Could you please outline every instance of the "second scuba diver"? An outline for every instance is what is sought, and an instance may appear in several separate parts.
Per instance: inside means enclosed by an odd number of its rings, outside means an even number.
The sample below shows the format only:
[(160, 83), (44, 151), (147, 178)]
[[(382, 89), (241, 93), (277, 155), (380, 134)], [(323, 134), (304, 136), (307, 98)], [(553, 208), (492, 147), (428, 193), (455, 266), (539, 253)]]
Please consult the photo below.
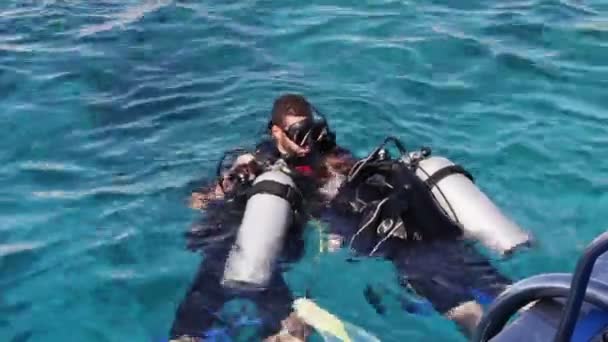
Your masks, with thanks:
[[(470, 334), (483, 314), (480, 304), (484, 297), (496, 295), (510, 284), (510, 280), (499, 274), (485, 258), (463, 238), (461, 229), (445, 215), (434, 201), (424, 183), (408, 167), (377, 153), (357, 162), (349, 151), (335, 144), (335, 137), (326, 122), (306, 99), (300, 95), (286, 94), (275, 100), (269, 125), (272, 141), (261, 142), (253, 153), (241, 152), (233, 165), (219, 175), (218, 180), (193, 193), (190, 204), (193, 208), (205, 210), (205, 218), (189, 232), (189, 248), (204, 250), (204, 259), (194, 282), (178, 309), (171, 331), (171, 338), (202, 338), (218, 318), (216, 312), (228, 299), (238, 297), (249, 298), (257, 304), (262, 320), (262, 335), (270, 340), (278, 340), (288, 335), (304, 341), (311, 331), (291, 310), (293, 299), (281, 273), (281, 267), (300, 259), (303, 249), (302, 230), (308, 218), (317, 217), (330, 224), (329, 239), (334, 246), (347, 246), (360, 255), (385, 258), (392, 261), (401, 278), (401, 284), (427, 299), (436, 310), (455, 322)], [(262, 172), (281, 160), (293, 176), (301, 197), (296, 203), (298, 213), (285, 238), (279, 266), (272, 276), (268, 287), (261, 291), (227, 290), (222, 284), (221, 277), (243, 213), (252, 183)]]
[[(208, 338), (214, 323), (222, 320), (216, 312), (231, 298), (246, 298), (256, 303), (261, 319), (261, 335), (269, 340), (283, 339), (288, 335), (305, 341), (310, 329), (291, 313), (292, 296), (283, 278), (280, 268), (299, 259), (303, 251), (302, 230), (307, 218), (321, 207), (323, 203), (336, 194), (342, 176), (354, 162), (348, 151), (336, 145), (333, 134), (328, 128), (323, 117), (313, 117), (313, 108), (303, 96), (288, 94), (277, 99), (274, 103), (271, 119), (268, 126), (272, 139), (259, 144), (253, 152), (236, 151), (236, 161), (225, 171), (218, 169), (218, 179), (203, 186), (191, 195), (190, 206), (196, 209), (204, 209), (204, 218), (188, 232), (188, 245), (191, 250), (203, 250), (204, 257), (198, 272), (187, 294), (178, 307), (170, 333), (172, 339), (182, 341), (196, 341)], [(291, 199), (298, 212), (286, 235), (277, 269), (273, 271), (268, 286), (258, 291), (223, 286), (222, 280), (228, 257), (237, 237), (237, 230), (248, 200), (251, 196), (252, 183), (269, 167), (275, 165), (280, 160), (295, 182), (300, 194)], [(279, 196), (290, 197), (279, 188), (263, 189)]]

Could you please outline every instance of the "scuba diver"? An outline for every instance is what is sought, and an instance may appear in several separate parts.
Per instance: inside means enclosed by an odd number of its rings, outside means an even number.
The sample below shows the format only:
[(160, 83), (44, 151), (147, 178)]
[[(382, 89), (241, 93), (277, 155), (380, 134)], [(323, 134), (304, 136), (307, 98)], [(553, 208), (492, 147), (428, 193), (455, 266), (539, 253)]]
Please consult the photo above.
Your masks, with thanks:
[[(231, 326), (217, 313), (228, 300), (245, 298), (255, 302), (259, 314), (261, 335), (269, 341), (285, 340), (289, 337), (304, 341), (311, 330), (291, 312), (293, 299), (282, 275), (282, 269), (300, 258), (303, 252), (302, 230), (307, 218), (320, 208), (324, 200), (335, 195), (342, 179), (354, 161), (349, 151), (338, 146), (323, 116), (301, 95), (287, 94), (275, 99), (268, 128), (272, 139), (261, 142), (253, 152), (239, 149), (227, 153), (224, 158), (233, 156), (234, 162), (226, 167), (223, 160), (218, 164), (217, 179), (203, 186), (191, 195), (190, 207), (203, 210), (204, 217), (187, 232), (188, 248), (192, 250), (201, 250), (204, 256), (194, 281), (178, 308), (170, 332), (171, 341), (198, 341), (211, 338), (218, 330), (213, 328), (216, 323)], [(294, 208), (295, 215), (286, 232), (280, 239), (280, 254), (277, 266), (269, 270), (260, 270), (249, 264), (255, 261), (248, 260), (231, 262), (231, 252), (236, 255), (234, 246), (239, 246), (239, 228), (249, 201), (256, 194), (270, 194), (282, 197)], [(264, 171), (280, 164), (281, 170), (289, 174), (294, 183), (294, 191), (288, 186), (265, 181), (256, 182), (264, 176)], [(249, 278), (264, 276), (267, 281), (259, 288), (249, 288), (239, 281), (227, 280), (228, 275), (236, 279), (238, 273), (254, 272)], [(254, 233), (249, 239), (262, 238)], [(252, 255), (256, 257), (263, 253), (255, 251)], [(266, 216), (281, 215), (277, 212)]]
[[(391, 137), (403, 156), (394, 160), (382, 145), (365, 158), (358, 160), (346, 149), (337, 145), (325, 118), (302, 96), (288, 93), (275, 100), (268, 129), (273, 139), (259, 144), (254, 151), (236, 150), (231, 155), (235, 161), (227, 167), (222, 161), (218, 167), (217, 179), (192, 194), (190, 204), (192, 208), (204, 210), (205, 217), (187, 233), (189, 249), (204, 251), (204, 257), (194, 282), (178, 309), (171, 330), (171, 338), (201, 340), (218, 319), (217, 310), (231, 298), (249, 298), (257, 304), (261, 319), (262, 334), (269, 341), (276, 341), (289, 336), (305, 341), (311, 328), (292, 311), (293, 298), (282, 276), (283, 268), (300, 259), (303, 249), (302, 231), (308, 218), (318, 218), (329, 226), (327, 238), (333, 249), (348, 247), (359, 256), (384, 258), (391, 261), (400, 277), (400, 285), (429, 301), (431, 307), (459, 325), (470, 336), (483, 312), (482, 305), (510, 284), (464, 236), (461, 227), (446, 214), (433, 197), (428, 185), (415, 175), (416, 161), (404, 163), (405, 149), (399, 141)], [(237, 240), (239, 226), (256, 181), (267, 170), (278, 163), (287, 169), (298, 190), (289, 200), (296, 216), (283, 238), (279, 266), (269, 273), (267, 285), (261, 291), (251, 291), (227, 286), (224, 280), (230, 253)], [(381, 313), (375, 289), (370, 287), (363, 293), (367, 300)], [(274, 189), (263, 190), (281, 196), (291, 192)], [(249, 238), (258, 239), (254, 233)]]
[[(441, 179), (455, 173), (472, 180), (472, 176), (464, 169), (455, 165), (433, 175), (425, 182), (416, 175), (421, 160), (431, 155), (430, 148), (424, 148), (420, 151), (408, 153), (402, 143), (394, 137), (389, 137), (368, 156), (358, 161), (350, 170), (338, 193), (326, 208), (331, 212), (323, 216), (327, 221), (335, 250), (345, 245), (358, 256), (384, 258), (391, 261), (399, 276), (400, 285), (413, 295), (425, 299), (415, 305), (399, 296), (404, 308), (410, 312), (428, 312), (429, 305), (435, 310), (456, 323), (466, 336), (472, 336), (483, 314), (483, 306), (490, 302), (513, 282), (497, 271), (485, 256), (478, 251), (474, 241), (465, 238), (462, 226), (453, 220), (435, 197), (430, 188)], [(368, 285), (363, 295), (379, 314), (383, 314), (383, 306), (379, 294), (380, 290)], [(391, 158), (385, 146), (390, 141), (394, 142), (400, 153), (399, 158)]]

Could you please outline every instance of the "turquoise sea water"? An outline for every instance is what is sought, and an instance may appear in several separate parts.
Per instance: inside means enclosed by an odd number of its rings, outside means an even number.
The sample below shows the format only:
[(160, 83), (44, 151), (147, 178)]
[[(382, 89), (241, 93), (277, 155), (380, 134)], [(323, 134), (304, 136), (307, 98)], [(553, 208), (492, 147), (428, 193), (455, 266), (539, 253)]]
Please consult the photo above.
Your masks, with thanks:
[[(608, 226), (608, 95), (608, 5), (603, 1), (547, 0), (511, 1), (315, 1), (307, 5), (297, 1), (41, 0), (0, 2), (0, 279), (0, 341), (152, 341), (162, 337), (169, 329), (177, 303), (182, 299), (201, 257), (185, 250), (182, 233), (198, 215), (185, 205), (193, 181), (211, 174), (223, 149), (254, 144), (274, 98), (284, 91), (302, 92), (329, 116), (340, 142), (362, 157), (388, 133), (402, 138), (411, 149), (426, 145), (470, 169), (480, 187), (509, 215), (538, 238), (538, 247), (497, 265), (515, 279), (543, 272), (572, 271), (580, 250)], [(316, 259), (313, 251), (287, 275), (296, 295), (314, 278), (317, 300), (338, 315), (388, 341), (464, 341), (454, 325), (438, 316), (419, 317), (394, 309), (390, 318), (378, 316), (361, 294), (369, 279), (390, 284), (395, 280), (389, 266), (381, 262), (347, 264), (342, 253)]]

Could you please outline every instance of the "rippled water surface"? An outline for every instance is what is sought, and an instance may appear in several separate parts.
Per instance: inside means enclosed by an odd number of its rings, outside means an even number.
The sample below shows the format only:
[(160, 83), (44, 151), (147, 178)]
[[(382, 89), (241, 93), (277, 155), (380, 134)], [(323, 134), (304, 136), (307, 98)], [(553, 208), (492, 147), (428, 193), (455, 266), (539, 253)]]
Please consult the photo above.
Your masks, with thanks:
[[(300, 1), (40, 0), (0, 2), (0, 163), (0, 341), (152, 341), (166, 335), (176, 308), (196, 270), (200, 256), (185, 250), (182, 233), (197, 215), (185, 205), (193, 181), (212, 174), (215, 163), (225, 148), (254, 144), (275, 97), (282, 92), (301, 91), (328, 114), (340, 141), (361, 157), (388, 134), (399, 136), (412, 148), (426, 145), (469, 168), (479, 184), (508, 215), (535, 234), (539, 247), (498, 265), (506, 274), (518, 278), (542, 272), (572, 271), (579, 251), (608, 225), (608, 95), (608, 7), (604, 1), (548, 0), (514, 1), (315, 1), (307, 5)], [(378, 316), (361, 295), (366, 280), (394, 281), (388, 267), (375, 263), (347, 264), (339, 253), (315, 263), (312, 255), (288, 272), (291, 287), (300, 294), (306, 278), (317, 273), (316, 297), (336, 314), (388, 341), (464, 340), (455, 327), (438, 316), (420, 318), (397, 310), (389, 318)]]

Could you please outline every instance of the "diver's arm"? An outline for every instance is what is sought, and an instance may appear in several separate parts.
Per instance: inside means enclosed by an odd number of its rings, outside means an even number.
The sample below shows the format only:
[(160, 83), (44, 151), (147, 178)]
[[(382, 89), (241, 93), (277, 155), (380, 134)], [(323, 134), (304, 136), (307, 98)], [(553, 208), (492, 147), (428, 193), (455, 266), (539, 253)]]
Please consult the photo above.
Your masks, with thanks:
[(200, 189), (192, 192), (189, 201), (189, 207), (193, 209), (201, 210), (206, 209), (210, 201), (216, 200), (223, 199), (224, 195), (223, 191), (218, 182), (215, 182), (209, 186)]
[(234, 182), (229, 175), (241, 172), (248, 174), (255, 171), (255, 169), (251, 164), (256, 162), (252, 154), (244, 154), (239, 156), (229, 170), (223, 174), (220, 178), (209, 185), (201, 188), (193, 192), (190, 197), (189, 204), (190, 208), (201, 210), (206, 208), (211, 201), (224, 199), (225, 193), (230, 191), (234, 187)]

